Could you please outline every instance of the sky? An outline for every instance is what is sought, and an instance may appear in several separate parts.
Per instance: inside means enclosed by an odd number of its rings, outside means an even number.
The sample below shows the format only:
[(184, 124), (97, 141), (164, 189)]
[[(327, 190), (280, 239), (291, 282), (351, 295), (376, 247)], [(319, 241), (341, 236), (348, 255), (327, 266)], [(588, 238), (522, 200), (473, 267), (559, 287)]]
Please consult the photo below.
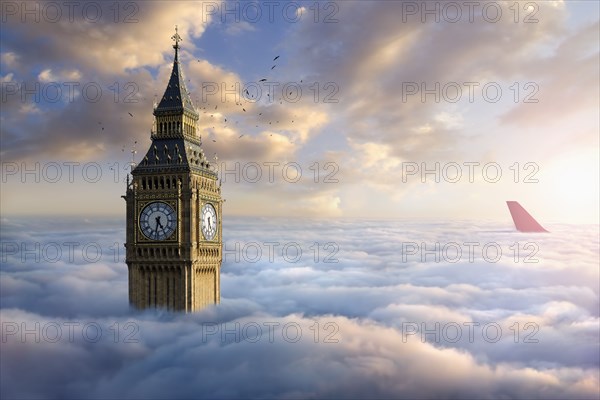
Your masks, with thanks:
[[(0, 38), (0, 398), (378, 398), (597, 399), (600, 393), (599, 92), (600, 4), (590, 1), (510, 1), (472, 2), (401, 1), (277, 1), (1, 2)], [(128, 303), (128, 272), (124, 257), (126, 180), (131, 164), (139, 162), (151, 144), (152, 107), (165, 90), (173, 64), (175, 26), (182, 39), (179, 54), (187, 87), (200, 116), (198, 133), (206, 156), (218, 173), (224, 199), (222, 225), (221, 303), (191, 314), (132, 309)], [(518, 200), (549, 233), (517, 233), (505, 203)]]
[(311, 2), (150, 2), (121, 3), (82, 2), (72, 6), (30, 2), (7, 2), (2, 6), (1, 87), (2, 215), (124, 215), (124, 181), (135, 149), (134, 161), (139, 161), (150, 145), (153, 103), (165, 90), (173, 60), (172, 37), (176, 24), (181, 38), (181, 58), (187, 86), (201, 115), (199, 132), (207, 155), (220, 171), (227, 214), (241, 216), (493, 220), (510, 222), (504, 201), (518, 200), (541, 221), (557, 223), (599, 223), (598, 3), (586, 1), (496, 2), (467, 3), (377, 1)]

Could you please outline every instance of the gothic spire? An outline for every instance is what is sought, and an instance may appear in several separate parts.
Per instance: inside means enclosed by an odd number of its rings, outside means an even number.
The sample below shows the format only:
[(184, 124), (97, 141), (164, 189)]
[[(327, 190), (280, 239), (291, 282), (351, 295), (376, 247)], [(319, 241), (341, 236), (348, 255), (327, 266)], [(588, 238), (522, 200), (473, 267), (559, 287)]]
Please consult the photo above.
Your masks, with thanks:
[(195, 110), (187, 89), (185, 85), (185, 79), (178, 58), (179, 43), (183, 40), (175, 27), (175, 33), (171, 38), (175, 43), (173, 46), (175, 53), (172, 71), (167, 87), (158, 105), (154, 111), (154, 116), (163, 115), (179, 115), (186, 111), (197, 117), (198, 115)]

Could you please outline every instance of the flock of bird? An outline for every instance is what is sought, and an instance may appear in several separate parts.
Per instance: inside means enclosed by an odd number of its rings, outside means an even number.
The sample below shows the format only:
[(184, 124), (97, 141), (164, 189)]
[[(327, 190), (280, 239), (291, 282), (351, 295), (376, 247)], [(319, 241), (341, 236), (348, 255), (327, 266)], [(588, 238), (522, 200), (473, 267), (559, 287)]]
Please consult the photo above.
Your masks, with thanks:
[[(246, 97), (242, 96), (241, 100), (236, 102), (236, 106), (240, 107), (243, 113), (247, 113), (246, 106), (253, 101), (250, 99), (255, 99), (255, 95), (253, 95), (245, 88), (244, 93)], [(218, 105), (215, 105), (214, 109), (210, 108), (212, 104), (208, 103), (201, 109), (203, 114), (208, 114), (210, 119), (215, 117), (215, 110), (218, 110)], [(280, 124), (279, 120), (268, 119), (264, 117), (262, 112), (259, 112), (256, 117), (267, 127), (267, 125)], [(270, 69), (272, 71), (279, 65), (275, 62), (281, 57), (278, 55), (272, 59), (273, 64)], [(223, 117), (223, 128), (227, 128), (228, 119), (227, 117)], [(138, 153), (135, 150), (135, 145), (138, 141), (135, 141), (133, 150), (131, 150), (132, 154)], [(102, 131), (106, 130), (105, 129), (101, 122), (98, 122)], [(263, 78), (258, 81), (261, 83), (267, 81), (267, 78)], [(237, 139), (242, 139), (246, 134), (240, 134)], [(128, 114), (132, 119), (135, 116), (129, 111)], [(280, 104), (283, 104), (283, 100), (280, 97), (278, 100)], [(268, 92), (269, 101), (273, 101)], [(124, 145), (121, 152), (125, 152), (125, 147)], [(196, 104), (199, 104), (198, 98), (196, 98)], [(212, 142), (217, 142), (217, 139), (212, 139)], [(258, 128), (260, 124), (256, 124), (255, 127)], [(236, 126), (240, 121), (235, 121)], [(304, 83), (301, 79), (299, 83)], [(290, 97), (294, 92), (290, 92)], [(209, 110), (214, 111), (209, 114)], [(215, 130), (215, 125), (211, 127)], [(290, 143), (294, 144), (294, 142), (290, 140)], [(293, 119), (290, 123), (294, 123)], [(273, 134), (269, 135), (273, 137)]]
[[(255, 99), (256, 96), (251, 94), (246, 88), (243, 93), (247, 96), (242, 98), (248, 100), (244, 102), (242, 101), (236, 102), (236, 106), (238, 106), (241, 108), (242, 112), (247, 113), (246, 106), (250, 101), (250, 99)], [(208, 114), (210, 118), (215, 118), (214, 112), (209, 115), (208, 107), (210, 111), (211, 104), (209, 103), (204, 107), (202, 109), (204, 114)], [(257, 116), (262, 123), (266, 126), (267, 122), (261, 111)], [(272, 119), (268, 121), (268, 125), (278, 124), (281, 122), (278, 120), (272, 120)], [(222, 127), (226, 129), (228, 120), (225, 116), (223, 122)], [(278, 55), (271, 61), (275, 62), (281, 57)], [(272, 70), (277, 67), (277, 63), (274, 63), (270, 69)], [(261, 82), (266, 82), (268, 78), (263, 78), (258, 81)], [(280, 104), (283, 104), (283, 101), (280, 97), (278, 100)], [(246, 135), (242, 134), (237, 138), (240, 139)], [(215, 105), (214, 111), (218, 109), (218, 105)], [(255, 127), (257, 128), (260, 126), (256, 123)], [(239, 123), (239, 121), (235, 121), (235, 125)], [(195, 102), (199, 103), (197, 97)], [(270, 97), (270, 93), (267, 93), (267, 96)], [(216, 139), (212, 139), (213, 142), (216, 142)], [(290, 92), (289, 94), (290, 96), (294, 93)], [(294, 123), (294, 120), (291, 120), (291, 123)], [(215, 129), (215, 126), (212, 126), (212, 129)], [(303, 83), (302, 79), (299, 83)], [(290, 140), (290, 143), (295, 143)], [(271, 133), (270, 136), (274, 136)], [(270, 101), (273, 99), (269, 99)]]

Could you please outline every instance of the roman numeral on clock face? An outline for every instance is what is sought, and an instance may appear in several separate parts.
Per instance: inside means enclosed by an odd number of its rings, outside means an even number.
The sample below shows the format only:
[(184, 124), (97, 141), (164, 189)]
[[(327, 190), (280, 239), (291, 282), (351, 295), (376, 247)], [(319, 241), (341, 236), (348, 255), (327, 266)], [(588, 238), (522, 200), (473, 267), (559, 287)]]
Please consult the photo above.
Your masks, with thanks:
[(175, 231), (177, 224), (177, 220), (175, 211), (169, 204), (162, 202), (153, 202), (146, 205), (140, 214), (139, 221), (139, 225), (142, 232), (147, 239), (160, 241), (165, 240), (171, 237)]
[(202, 208), (201, 212), (201, 216), (200, 227), (204, 237), (207, 240), (213, 240), (216, 234), (217, 230), (217, 216), (216, 211), (213, 205), (207, 202)]

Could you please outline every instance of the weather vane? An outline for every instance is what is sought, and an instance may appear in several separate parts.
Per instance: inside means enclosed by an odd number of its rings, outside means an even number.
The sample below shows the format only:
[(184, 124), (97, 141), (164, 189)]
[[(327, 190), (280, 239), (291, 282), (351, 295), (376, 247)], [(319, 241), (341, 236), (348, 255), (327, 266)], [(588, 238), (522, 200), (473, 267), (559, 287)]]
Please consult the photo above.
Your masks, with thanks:
[(178, 28), (176, 24), (175, 29), (175, 34), (170, 38), (175, 41), (175, 43), (174, 48), (179, 48), (178, 43), (183, 40), (182, 39), (180, 35), (178, 33)]

